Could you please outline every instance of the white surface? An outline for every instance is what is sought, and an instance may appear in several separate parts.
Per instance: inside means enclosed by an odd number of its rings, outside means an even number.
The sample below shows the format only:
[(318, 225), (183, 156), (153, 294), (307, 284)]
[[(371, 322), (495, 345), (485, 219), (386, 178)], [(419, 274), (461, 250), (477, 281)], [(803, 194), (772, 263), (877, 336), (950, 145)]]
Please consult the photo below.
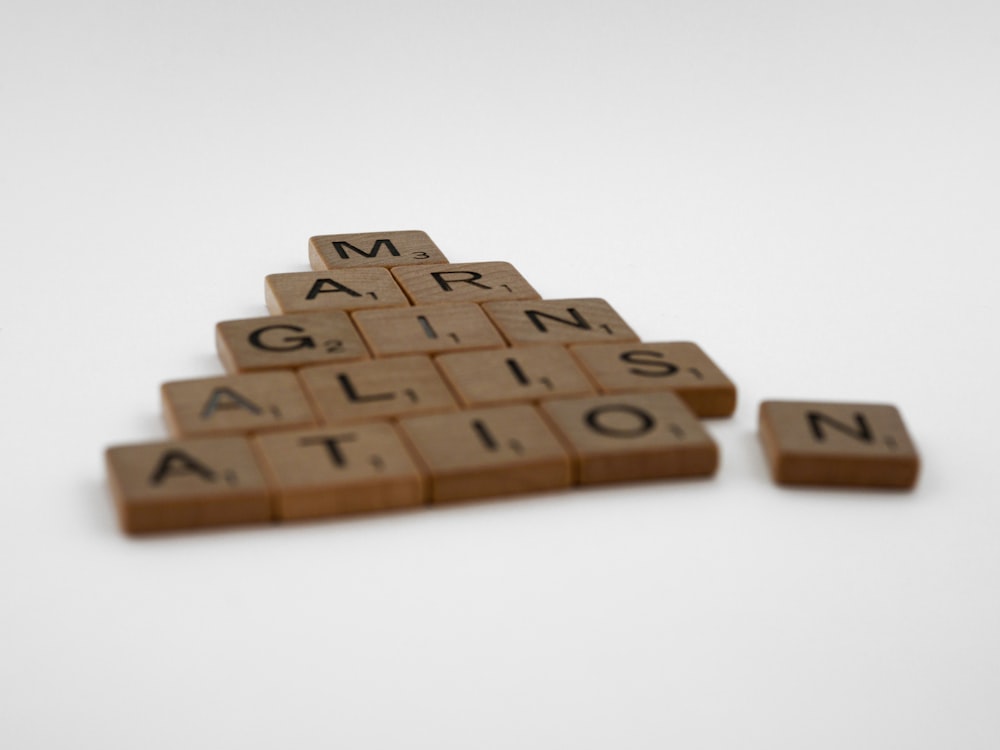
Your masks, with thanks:
[[(664, 3), (5, 3), (0, 34), (0, 182), (3, 522), (0, 527), (0, 745), (6, 748), (667, 748), (993, 748), (1000, 746), (1000, 486), (996, 466), (996, 401), (1000, 15), (994, 2)], [(741, 404), (734, 419), (710, 422), (725, 457), (716, 480), (614, 487), (358, 520), (132, 540), (117, 531), (101, 464), (106, 445), (162, 438), (157, 387), (162, 381), (220, 373), (211, 338), (215, 321), (263, 314), (263, 276), (305, 269), (310, 234), (424, 228), (453, 261), (510, 260), (546, 297), (605, 296), (646, 340), (697, 340), (739, 384)], [(757, 403), (767, 397), (896, 402), (925, 458), (919, 488), (910, 495), (780, 490), (769, 482), (755, 436)]]

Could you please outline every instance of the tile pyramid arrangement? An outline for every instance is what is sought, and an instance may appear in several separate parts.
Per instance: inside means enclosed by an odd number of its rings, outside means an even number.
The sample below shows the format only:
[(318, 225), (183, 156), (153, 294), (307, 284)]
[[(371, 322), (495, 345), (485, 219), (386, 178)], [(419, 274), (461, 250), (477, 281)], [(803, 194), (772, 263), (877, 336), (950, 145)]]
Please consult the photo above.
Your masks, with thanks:
[[(309, 242), (312, 272), (273, 274), (264, 281), (269, 317), (224, 321), (215, 328), (219, 356), (229, 375), (164, 383), (163, 414), (173, 440), (111, 447), (106, 452), (109, 482), (124, 530), (138, 533), (325, 517), (567, 488), (577, 485), (713, 475), (720, 451), (700, 419), (733, 415), (737, 387), (696, 343), (643, 342), (605, 299), (543, 299), (511, 264), (503, 262), (451, 263), (423, 231), (389, 232), (315, 236)], [(916, 481), (918, 456), (895, 409), (886, 405), (767, 402), (761, 405), (761, 439), (777, 482), (908, 487)]]

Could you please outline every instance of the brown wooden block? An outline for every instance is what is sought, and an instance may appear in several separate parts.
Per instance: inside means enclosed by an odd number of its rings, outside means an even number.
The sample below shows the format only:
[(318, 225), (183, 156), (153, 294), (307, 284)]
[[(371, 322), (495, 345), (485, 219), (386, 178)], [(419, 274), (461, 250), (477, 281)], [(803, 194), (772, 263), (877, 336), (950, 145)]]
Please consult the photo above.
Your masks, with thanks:
[(358, 360), (368, 358), (368, 352), (346, 312), (333, 310), (320, 313), (303, 313), (280, 316), (224, 321), (217, 324), (216, 339), (218, 354), (226, 370), (232, 373), (271, 369), (294, 368), (309, 364)]
[(479, 406), (534, 401), (545, 398), (590, 395), (595, 394), (595, 389), (567, 350), (560, 346), (535, 346), (437, 355), (435, 361), (465, 406)]
[(115, 446), (106, 450), (106, 460), (109, 482), (122, 526), (129, 533), (144, 533), (248, 523), (268, 522), (271, 518), (270, 493), (247, 439), (243, 437), (222, 437)]
[(915, 484), (919, 471), (919, 458), (898, 411), (894, 406), (882, 404), (764, 401), (759, 408), (759, 435), (775, 482), (790, 484), (910, 488)]
[(595, 298), (527, 301), (504, 301), (483, 303), (483, 308), (512, 346), (547, 344), (564, 344), (627, 341), (638, 341), (638, 337), (605, 300)]
[(327, 424), (346, 424), (400, 416), (458, 410), (458, 404), (449, 387), (428, 356), (424, 354), (341, 364), (312, 366), (301, 369), (298, 374), (323, 422)]
[(373, 354), (378, 357), (414, 354), (428, 354), (455, 351), (505, 347), (505, 341), (478, 305), (471, 303), (463, 304), (416, 306), (412, 307), (361, 311), (353, 313), (353, 319)]
[(275, 315), (337, 309), (347, 311), (370, 308), (410, 306), (409, 300), (396, 283), (388, 269), (372, 267), (268, 275), (265, 279), (265, 299), (268, 310)]
[(316, 426), (318, 422), (298, 380), (293, 372), (273, 371), (220, 377), (167, 382), (161, 388), (164, 417), (171, 435), (178, 437), (216, 436), (238, 434), (267, 430)]
[(560, 399), (543, 402), (539, 407), (551, 420), (572, 450), (578, 483), (587, 484), (714, 474), (718, 464), (718, 447), (688, 407), (674, 393), (660, 392), (605, 395), (572, 399)]
[(254, 438), (265, 470), (275, 493), (276, 515), (283, 520), (313, 518), (402, 508), (423, 505), (425, 497), (423, 475), (415, 460), (392, 425), (387, 422), (374, 422), (361, 425), (263, 434)]
[(678, 394), (699, 417), (729, 416), (734, 412), (736, 404), (736, 389), (734, 384), (704, 352), (697, 344), (690, 342), (644, 343), (638, 344), (594, 344), (572, 346), (570, 350), (597, 385), (600, 391), (606, 393), (670, 390)]
[(426, 304), (468, 302), (482, 302), (494, 300), (519, 300), (540, 299), (540, 295), (509, 262), (477, 262), (466, 263), (418, 265), (393, 268), (392, 274), (414, 304)]
[(482, 497), (549, 490), (569, 486), (571, 480), (569, 456), (536, 409), (531, 404), (483, 408), (451, 413), (401, 419), (400, 427), (431, 477), (431, 502), (442, 503)]
[(310, 264), (314, 270), (335, 269), (368, 266), (391, 267), (401, 265), (429, 263), (446, 263), (447, 259), (425, 232), (412, 230), (402, 231), (376, 232), (313, 236), (309, 241), (309, 252)]

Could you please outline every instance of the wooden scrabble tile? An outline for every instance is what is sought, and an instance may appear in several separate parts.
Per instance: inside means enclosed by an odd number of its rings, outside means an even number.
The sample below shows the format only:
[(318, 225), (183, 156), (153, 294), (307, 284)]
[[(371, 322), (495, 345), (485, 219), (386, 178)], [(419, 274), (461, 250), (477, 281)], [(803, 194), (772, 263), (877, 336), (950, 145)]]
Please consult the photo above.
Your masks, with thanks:
[(394, 268), (392, 274), (414, 304), (426, 304), (468, 302), (483, 302), (493, 300), (526, 300), (540, 299), (540, 296), (510, 263), (501, 262), (463, 263), (417, 265)]
[(569, 486), (571, 478), (569, 456), (535, 407), (526, 405), (490, 407), (453, 413), (404, 418), (399, 426), (431, 476), (431, 499), (435, 504), (482, 497), (549, 490)]
[(224, 321), (217, 324), (216, 339), (218, 354), (227, 372), (236, 373), (268, 369), (293, 368), (321, 362), (350, 361), (369, 358), (368, 352), (346, 312), (334, 310), (321, 313), (302, 313), (280, 316)]
[(505, 341), (479, 306), (473, 303), (449, 305), (434, 305), (360, 311), (353, 313), (353, 319), (375, 357), (415, 354), (428, 354), (441, 352), (504, 347)]
[(424, 479), (420, 468), (392, 425), (387, 422), (371, 422), (363, 425), (263, 434), (253, 438), (276, 497), (275, 504), (277, 516), (283, 520), (312, 518), (419, 506), (425, 502)]
[(409, 306), (409, 300), (396, 283), (388, 269), (377, 267), (267, 275), (265, 279), (265, 299), (268, 310), (275, 315), (336, 309), (347, 311), (369, 308)]
[(584, 484), (705, 475), (714, 473), (718, 464), (718, 448), (688, 407), (674, 393), (663, 392), (620, 394), (546, 401), (540, 405), (572, 450), (577, 481)]
[(327, 424), (346, 424), (400, 416), (458, 410), (458, 404), (449, 387), (428, 356), (414, 355), (341, 364), (312, 366), (301, 369), (298, 374), (323, 422)]
[(309, 239), (309, 258), (313, 270), (336, 269), (366, 266), (392, 267), (402, 265), (429, 263), (447, 263), (447, 259), (424, 231), (402, 231), (376, 232), (315, 236)]
[(894, 406), (881, 404), (766, 401), (761, 404), (759, 415), (759, 435), (775, 482), (790, 484), (910, 488), (915, 484), (919, 470), (919, 458), (898, 411)]
[(247, 439), (243, 437), (219, 438), (203, 438), (110, 447), (106, 452), (108, 478), (122, 527), (131, 534), (271, 521), (270, 493)]
[(595, 393), (595, 389), (567, 350), (560, 346), (535, 346), (482, 351), (453, 353), (436, 356), (435, 363), (444, 374), (465, 406), (478, 406), (535, 401), (543, 398), (591, 395)]
[(527, 301), (504, 301), (483, 303), (483, 308), (512, 346), (544, 344), (563, 344), (626, 341), (638, 341), (638, 337), (605, 300), (595, 298)]
[(171, 434), (176, 437), (219, 436), (285, 428), (298, 428), (319, 425), (308, 400), (295, 374), (286, 370), (168, 382), (161, 386), (164, 418)]
[(592, 344), (572, 346), (570, 350), (597, 385), (600, 391), (606, 393), (670, 390), (678, 394), (699, 417), (729, 416), (734, 412), (736, 404), (736, 389), (734, 384), (703, 351), (698, 345), (690, 342), (644, 343), (638, 344)]

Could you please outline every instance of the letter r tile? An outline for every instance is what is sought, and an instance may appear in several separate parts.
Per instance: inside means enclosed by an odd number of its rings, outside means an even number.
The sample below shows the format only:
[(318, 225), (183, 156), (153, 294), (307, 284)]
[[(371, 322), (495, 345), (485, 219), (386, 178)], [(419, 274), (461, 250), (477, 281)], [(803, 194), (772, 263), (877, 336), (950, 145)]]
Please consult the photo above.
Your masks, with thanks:
[(469, 302), (483, 302), (493, 300), (539, 299), (540, 295), (535, 290), (509, 262), (475, 262), (446, 264), (418, 265), (394, 268), (392, 274), (414, 304), (427, 304)]
[(537, 401), (546, 398), (591, 395), (595, 393), (593, 386), (564, 346), (536, 346), (444, 354), (436, 357), (435, 362), (466, 407)]

